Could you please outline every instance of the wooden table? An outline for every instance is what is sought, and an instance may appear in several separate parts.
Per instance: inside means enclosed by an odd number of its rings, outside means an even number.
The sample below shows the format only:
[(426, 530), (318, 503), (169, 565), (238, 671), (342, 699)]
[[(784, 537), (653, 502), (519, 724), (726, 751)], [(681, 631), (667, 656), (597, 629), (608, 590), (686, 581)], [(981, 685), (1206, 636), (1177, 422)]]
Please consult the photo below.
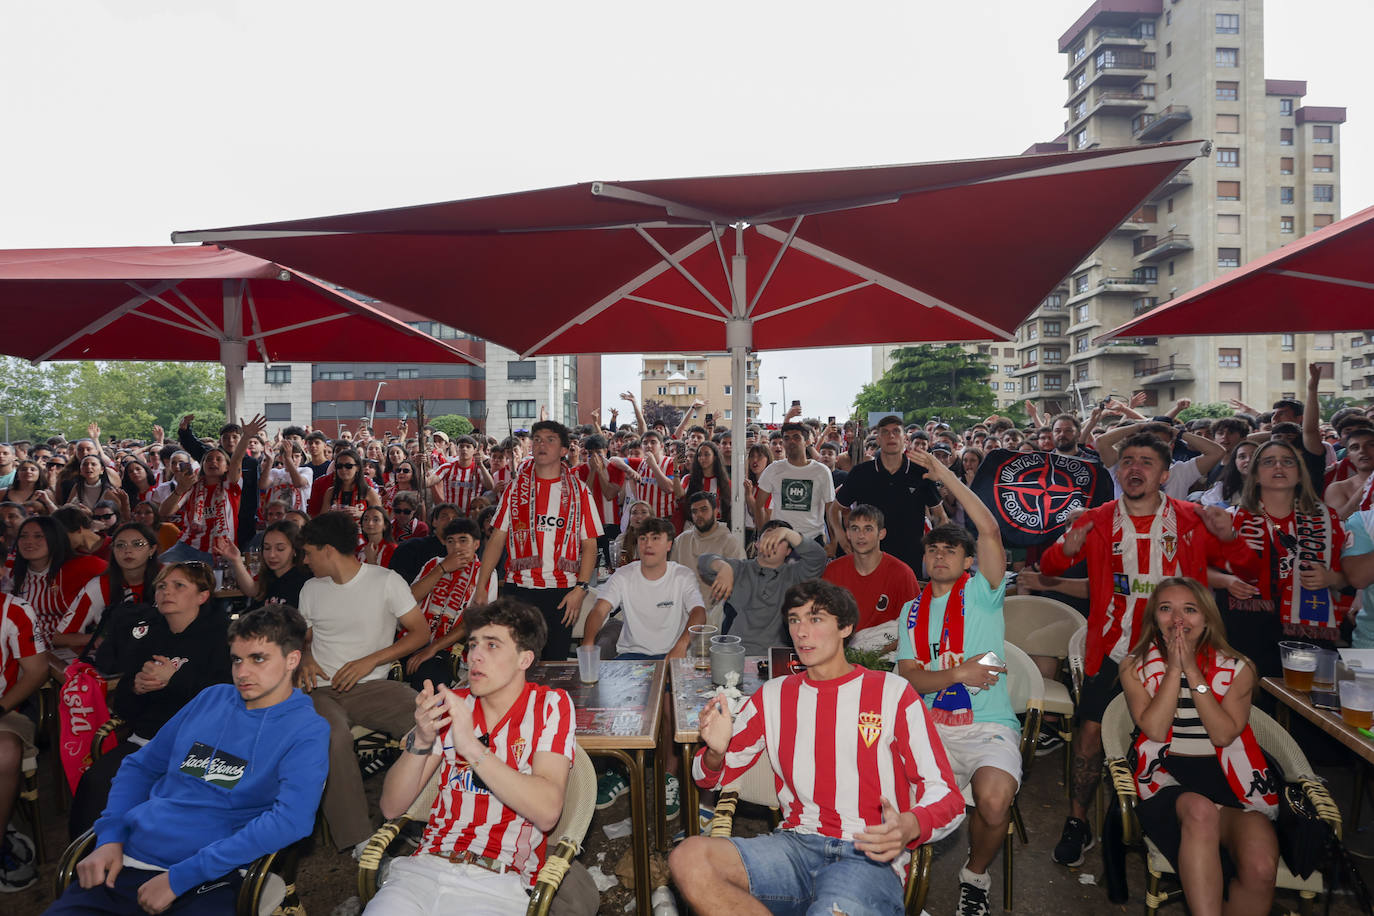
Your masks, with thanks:
[(1289, 710), (1295, 711), (1353, 751), (1368, 763), (1374, 764), (1374, 741), (1344, 722), (1339, 712), (1318, 708), (1311, 703), (1307, 692), (1294, 690), (1286, 686), (1282, 678), (1269, 677), (1261, 680), (1263, 689), (1278, 699), (1282, 705), (1280, 709), (1282, 726), (1287, 727), (1286, 715)]
[[(674, 719), (674, 742), (683, 745), (682, 806), (686, 836), (693, 836), (699, 833), (699, 792), (691, 772), (692, 760), (697, 750), (699, 717), (707, 702), (716, 694), (718, 687), (712, 683), (709, 670), (698, 670), (691, 659), (674, 659), (669, 662)], [(758, 665), (762, 658), (750, 656), (745, 659), (743, 680), (737, 687), (744, 696), (751, 696), (762, 684), (765, 679), (758, 674)]]
[(577, 743), (591, 756), (611, 757), (626, 766), (630, 783), (631, 818), (634, 831), (631, 844), (638, 914), (650, 915), (652, 909), (649, 864), (649, 829), (645, 783), (645, 751), (658, 751), (656, 798), (658, 847), (666, 851), (668, 841), (664, 801), (664, 758), (658, 740), (665, 676), (664, 661), (630, 661), (602, 660), (599, 667), (600, 680), (594, 684), (581, 683), (576, 662), (540, 662), (530, 674), (530, 680), (567, 691), (575, 707)]

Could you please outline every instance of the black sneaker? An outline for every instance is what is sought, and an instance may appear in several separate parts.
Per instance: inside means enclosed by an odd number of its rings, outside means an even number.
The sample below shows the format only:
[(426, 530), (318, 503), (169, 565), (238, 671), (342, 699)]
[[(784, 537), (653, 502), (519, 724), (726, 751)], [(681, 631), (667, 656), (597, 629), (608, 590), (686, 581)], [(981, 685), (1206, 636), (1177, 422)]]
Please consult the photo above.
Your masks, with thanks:
[(1057, 731), (1042, 729), (1037, 736), (1034, 754), (1035, 758), (1042, 757), (1059, 751), (1066, 743)]
[(1092, 848), (1095, 844), (1091, 829), (1086, 821), (1069, 816), (1066, 821), (1059, 841), (1052, 852), (1052, 858), (1056, 863), (1071, 867), (1076, 867), (1082, 865), (1086, 851)]
[(959, 887), (959, 898), (956, 910), (956, 916), (990, 916), (990, 910), (987, 890), (967, 882), (960, 882)]
[(33, 841), (10, 825), (6, 830), (0, 843), (0, 893), (9, 893), (23, 891), (36, 883), (37, 879), (36, 856)]

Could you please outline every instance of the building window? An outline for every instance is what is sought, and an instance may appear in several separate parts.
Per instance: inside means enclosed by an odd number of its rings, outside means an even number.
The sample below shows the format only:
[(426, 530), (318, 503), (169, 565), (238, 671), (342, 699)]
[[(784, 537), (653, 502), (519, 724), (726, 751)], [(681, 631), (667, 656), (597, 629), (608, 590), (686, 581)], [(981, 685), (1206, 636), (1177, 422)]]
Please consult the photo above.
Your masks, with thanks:
[(1165, 76), (1166, 89), (1172, 89), (1172, 74), (1168, 72)]
[(1235, 81), (1217, 81), (1215, 85), (1215, 96), (1217, 100), (1229, 101), (1238, 99), (1239, 82)]
[(1051, 336), (1062, 336), (1062, 325), (1060, 321), (1044, 321), (1044, 335), (1048, 337)]
[(1059, 293), (1053, 293), (1046, 298), (1043, 303), (1044, 308), (1051, 309), (1061, 309), (1064, 305), (1064, 296)]
[(1071, 59), (1074, 63), (1082, 59), (1086, 52), (1086, 42), (1080, 42), (1071, 50)]
[(291, 383), (291, 366), (268, 366), (264, 368), (264, 383), (270, 385), (284, 385)]
[(319, 380), (349, 380), (353, 378), (353, 372), (350, 370), (322, 370), (319, 374)]
[(1287, 175), (1293, 174), (1294, 168), (1294, 157), (1280, 157), (1280, 174)]
[(1241, 382), (1235, 382), (1225, 381), (1219, 383), (1218, 388), (1219, 398), (1224, 402), (1231, 400), (1241, 400), (1243, 389)]
[(1024, 367), (1037, 365), (1039, 360), (1039, 353), (1038, 348), (1030, 348), (1026, 353), (1022, 366), (1024, 369)]
[(732, 395), (732, 385), (724, 385), (724, 396), (728, 397)]
[(1153, 39), (1156, 35), (1154, 22), (1149, 20), (1142, 20), (1133, 27), (1131, 32), (1132, 36), (1138, 39)]
[(1166, 42), (1166, 58), (1171, 57), (1172, 55), (1172, 42)]
[(1216, 117), (1216, 133), (1230, 133), (1232, 134), (1240, 132), (1240, 116), (1237, 114), (1218, 114)]
[(507, 376), (508, 380), (532, 380), (536, 378), (537, 370), (537, 361), (529, 360), (524, 361), (511, 361), (507, 363)]
[(1313, 225), (1314, 229), (1326, 227), (1334, 221), (1334, 216), (1330, 214), (1315, 214), (1313, 217)]
[(1074, 293), (1079, 294), (1086, 292), (1088, 289), (1088, 281), (1089, 279), (1087, 274), (1081, 274), (1074, 277), (1073, 283)]
[(1153, 284), (1157, 282), (1158, 278), (1158, 269), (1154, 266), (1147, 267), (1138, 267), (1133, 270), (1132, 275), (1132, 282), (1142, 284)]
[(1241, 185), (1239, 181), (1217, 181), (1217, 200), (1236, 201), (1241, 199)]
[(1333, 169), (1333, 155), (1314, 155), (1312, 169), (1315, 172), (1331, 172)]
[(1295, 351), (1295, 335), (1290, 333), (1281, 334), (1281, 350), (1287, 352)]
[(1296, 376), (1295, 368), (1297, 364), (1289, 362), (1281, 363), (1281, 379), (1286, 381), (1289, 380), (1295, 380)]
[(421, 377), (421, 370), (417, 368), (399, 368), (397, 371), (397, 379), (417, 379)]
[(1166, 26), (1171, 25), (1172, 19), (1172, 10), (1166, 10), (1165, 15), (1165, 22)]
[(668, 390), (667, 386), (658, 386), (657, 390), (657, 394), (661, 396), (665, 396), (668, 394)]
[(1031, 375), (1026, 380), (1026, 386), (1028, 392), (1038, 391), (1039, 387), (1039, 377), (1036, 375)]
[(1279, 132), (1280, 136), (1279, 142), (1281, 146), (1292, 146), (1294, 133), (1293, 128), (1281, 128)]
[(381, 380), (386, 378), (385, 372), (381, 371), (366, 371), (363, 375), (363, 379), (374, 380)]
[(1240, 152), (1238, 148), (1218, 148), (1216, 160), (1218, 167), (1225, 167), (1234, 168), (1239, 167)]
[(1063, 391), (1063, 384), (1064, 379), (1062, 375), (1055, 374), (1045, 376), (1045, 389), (1052, 391)]
[(1074, 349), (1075, 353), (1080, 353), (1085, 352), (1088, 348), (1088, 339), (1087, 335), (1079, 335), (1074, 338)]
[(1073, 86), (1075, 91), (1082, 88), (1086, 83), (1086, 69), (1083, 69), (1074, 74), (1072, 78)]
[(1330, 350), (1334, 349), (1334, 333), (1315, 333), (1313, 336), (1313, 349), (1320, 350)]
[(1043, 350), (1043, 359), (1045, 363), (1063, 363), (1063, 352), (1061, 347), (1045, 347)]
[(1241, 218), (1239, 214), (1219, 214), (1217, 217), (1217, 229), (1218, 233), (1231, 234), (1238, 234), (1241, 230)]
[(1239, 26), (1239, 14), (1219, 13), (1215, 15), (1215, 31), (1219, 34), (1238, 34), (1240, 29)]
[(1034, 340), (1038, 339), (1039, 333), (1038, 329), (1034, 324), (1027, 326), (1026, 337), (1027, 340)]
[(687, 394), (694, 396), (698, 393), (698, 387), (693, 385), (687, 387)]
[(1075, 367), (1075, 381), (1087, 381), (1089, 377), (1090, 367), (1088, 363), (1084, 362)]
[[(1356, 336), (1351, 338), (1350, 345), (1353, 348), (1361, 348), (1364, 344), (1364, 340), (1363, 336)], [(1363, 366), (1363, 358), (1359, 358), (1352, 361), (1352, 368), (1358, 368)]]
[(1294, 188), (1290, 186), (1286, 187), (1280, 187), (1279, 192), (1279, 200), (1280, 204), (1294, 204)]
[(1075, 323), (1081, 323), (1089, 320), (1089, 309), (1088, 305), (1084, 304), (1078, 306), (1075, 313)]
[(1334, 198), (1334, 186), (1329, 184), (1315, 184), (1313, 187), (1313, 202), (1332, 202)]
[(1282, 216), (1280, 219), (1280, 232), (1284, 234), (1290, 234), (1294, 232), (1294, 218), (1291, 216)]
[(1334, 362), (1318, 362), (1313, 364), (1319, 369), (1319, 379), (1334, 379)]
[(1240, 248), (1224, 247), (1226, 248), (1218, 248), (1217, 261), (1218, 268), (1227, 268), (1238, 267), (1240, 263)]
[(1280, 99), (1279, 104), (1279, 112), (1281, 116), (1291, 116), (1293, 113), (1293, 99)]
[(289, 423), (292, 419), (292, 405), (288, 402), (269, 402), (264, 404), (264, 417), (267, 421), (278, 422), (285, 422)]
[(1078, 120), (1082, 118), (1086, 115), (1086, 98), (1083, 98), (1073, 105), (1071, 115), (1073, 120)]
[(1220, 348), (1218, 351), (1218, 366), (1221, 368), (1241, 368), (1241, 348)]
[(1158, 304), (1158, 297), (1139, 297), (1133, 300), (1133, 315), (1139, 315), (1151, 310)]
[(723, 420), (727, 421), (731, 421), (733, 418), (733, 410), (728, 408), (723, 411)]
[(1329, 125), (1318, 125), (1313, 127), (1313, 143), (1331, 143), (1333, 140), (1333, 127)]
[(1219, 68), (1234, 68), (1238, 66), (1239, 49), (1235, 48), (1225, 48), (1219, 47), (1215, 49), (1215, 65)]
[(1074, 137), (1074, 149), (1082, 149), (1086, 147), (1088, 143), (1088, 135), (1086, 127), (1075, 132)]

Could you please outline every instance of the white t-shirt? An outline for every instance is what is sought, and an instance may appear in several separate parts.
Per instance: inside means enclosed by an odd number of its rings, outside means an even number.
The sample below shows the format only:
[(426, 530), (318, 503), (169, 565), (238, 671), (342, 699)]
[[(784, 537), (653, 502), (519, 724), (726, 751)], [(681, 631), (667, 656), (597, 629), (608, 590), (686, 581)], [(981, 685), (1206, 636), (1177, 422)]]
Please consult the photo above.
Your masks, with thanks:
[[(395, 640), (398, 619), (417, 606), (404, 577), (388, 568), (364, 564), (352, 579), (341, 585), (326, 577), (313, 577), (302, 587), (299, 608), (312, 632), (311, 653), (328, 678), (345, 664), (390, 646)], [(389, 666), (384, 663), (359, 680), (366, 681), (385, 679)]]
[(278, 499), (287, 502), (290, 509), (303, 510), (308, 506), (313, 484), (314, 474), (308, 465), (300, 465), (297, 470), (303, 484), (298, 487), (293, 485), (288, 471), (283, 468), (270, 468), (265, 478), (265, 483), (262, 487), (264, 494), (261, 504), (260, 515), (270, 501)]
[(641, 570), (641, 562), (635, 561), (616, 570), (598, 592), (598, 600), (607, 600), (612, 608), (621, 607), (624, 612), (624, 624), (617, 643), (617, 652), (662, 655), (670, 651), (683, 632), (692, 609), (704, 606), (696, 574), (681, 564), (669, 560), (665, 573), (656, 580), (646, 579)]
[(758, 486), (771, 495), (771, 517), (788, 521), (804, 538), (814, 538), (825, 533), (825, 506), (836, 499), (831, 471), (818, 461), (812, 460), (805, 466), (797, 467), (785, 460), (771, 463), (759, 476)]

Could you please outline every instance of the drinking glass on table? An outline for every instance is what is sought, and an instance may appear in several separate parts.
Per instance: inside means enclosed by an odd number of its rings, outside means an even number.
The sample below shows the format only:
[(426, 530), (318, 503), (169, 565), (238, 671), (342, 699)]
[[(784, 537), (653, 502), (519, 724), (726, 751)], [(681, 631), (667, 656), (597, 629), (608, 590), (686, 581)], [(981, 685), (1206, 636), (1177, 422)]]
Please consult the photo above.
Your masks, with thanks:
[(1283, 674), (1285, 685), (1291, 689), (1307, 692), (1313, 690), (1313, 683), (1318, 663), (1319, 646), (1308, 643), (1293, 641), (1281, 641), (1279, 644)]

